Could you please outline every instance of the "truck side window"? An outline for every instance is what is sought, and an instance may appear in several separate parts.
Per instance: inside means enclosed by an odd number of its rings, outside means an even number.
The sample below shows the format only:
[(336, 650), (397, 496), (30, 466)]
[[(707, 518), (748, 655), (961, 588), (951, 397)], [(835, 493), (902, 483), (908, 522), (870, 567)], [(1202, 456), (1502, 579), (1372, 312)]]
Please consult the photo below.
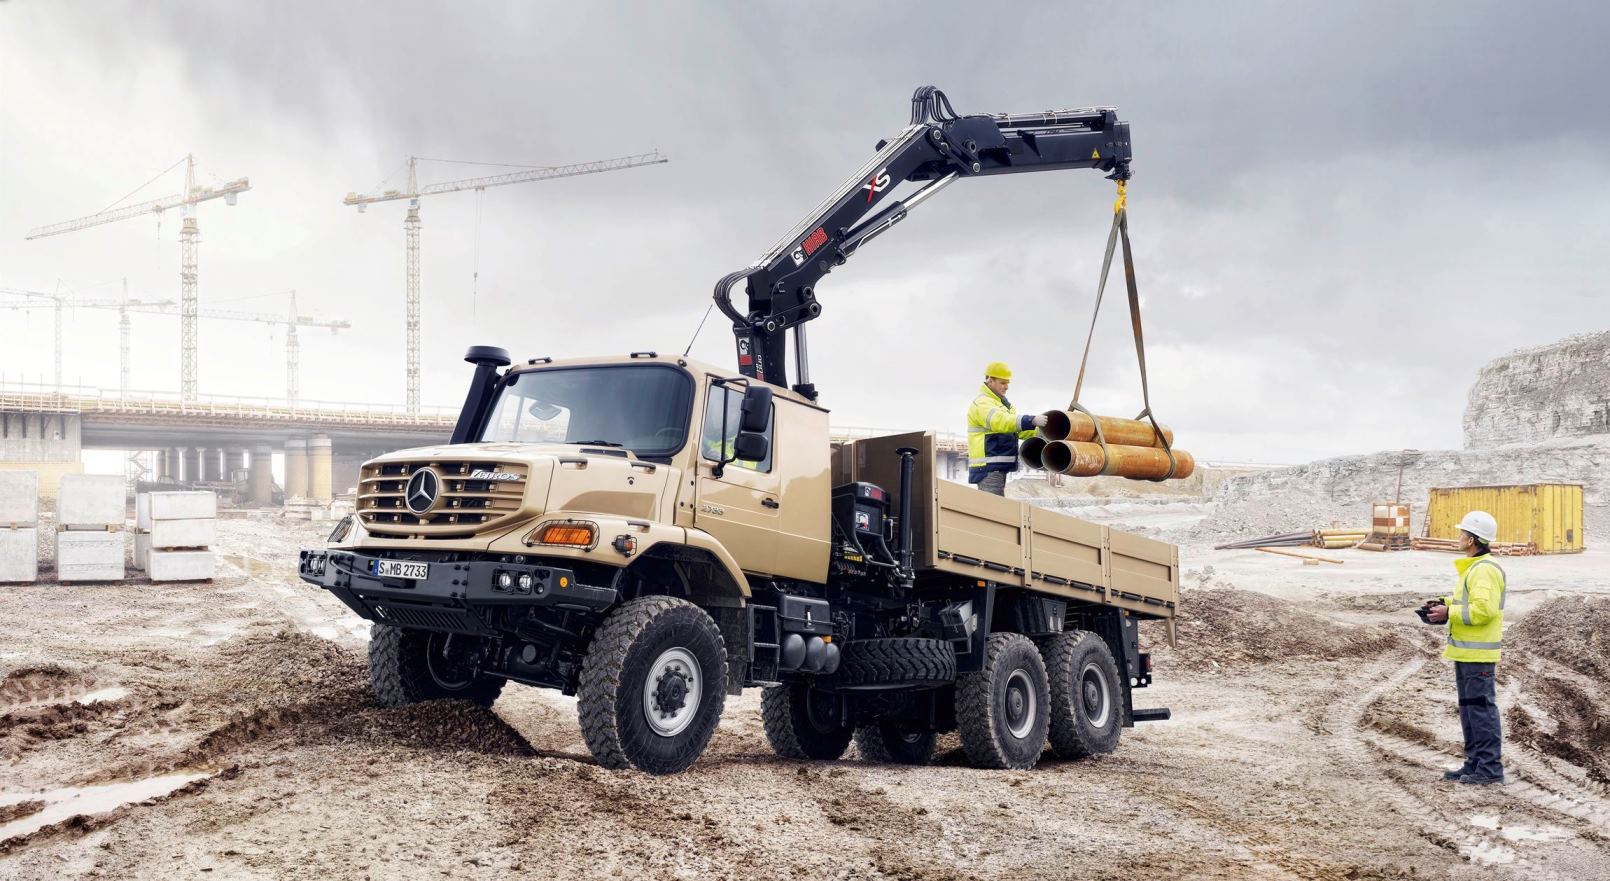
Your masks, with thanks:
[[(742, 389), (719, 386), (711, 386), (705, 412), (704, 425), (701, 437), (701, 456), (708, 461), (718, 461), (731, 452), (733, 443), (738, 433), (741, 415)], [(730, 462), (728, 467), (740, 467), (751, 470), (768, 473), (772, 470), (772, 451), (769, 447), (767, 457), (759, 462), (736, 460)], [(775, 421), (775, 406), (773, 415), (764, 434), (768, 441), (772, 440)], [(723, 410), (725, 410), (726, 434), (722, 434)]]

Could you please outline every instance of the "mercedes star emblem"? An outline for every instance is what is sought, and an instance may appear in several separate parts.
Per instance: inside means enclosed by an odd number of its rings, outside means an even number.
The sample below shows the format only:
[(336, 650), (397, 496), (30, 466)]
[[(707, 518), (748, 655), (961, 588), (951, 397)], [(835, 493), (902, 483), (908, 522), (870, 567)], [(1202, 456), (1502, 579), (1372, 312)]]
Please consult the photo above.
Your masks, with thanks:
[(405, 492), (405, 503), (409, 510), (417, 515), (427, 514), (435, 506), (441, 487), (440, 477), (433, 469), (426, 467), (415, 472), (408, 481)]

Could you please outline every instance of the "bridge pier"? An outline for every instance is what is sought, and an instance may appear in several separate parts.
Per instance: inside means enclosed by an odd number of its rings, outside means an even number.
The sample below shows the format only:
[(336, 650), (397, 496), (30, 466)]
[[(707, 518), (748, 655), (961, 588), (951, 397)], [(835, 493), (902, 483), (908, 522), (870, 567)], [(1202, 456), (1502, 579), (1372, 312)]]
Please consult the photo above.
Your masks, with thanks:
[(268, 444), (257, 444), (252, 449), (249, 472), (248, 489), (249, 504), (256, 507), (263, 507), (271, 505), (273, 484), (272, 471), (272, 446)]
[(307, 442), (301, 438), (285, 441), (284, 452), (284, 465), (285, 477), (284, 494), (287, 504), (293, 500), (304, 500), (308, 497), (309, 481)]
[(225, 457), (225, 468), (223, 474), (223, 479), (232, 481), (236, 480), (238, 475), (247, 469), (246, 457), (248, 451), (243, 447), (226, 448)]
[(321, 504), (327, 504), (333, 499), (332, 486), (332, 457), (333, 451), (331, 439), (323, 435), (316, 435), (308, 443), (308, 496)]
[(193, 482), (201, 480), (201, 466), (203, 457), (201, 448), (185, 446), (179, 448), (181, 454), (182, 468), (181, 480), (187, 482)]

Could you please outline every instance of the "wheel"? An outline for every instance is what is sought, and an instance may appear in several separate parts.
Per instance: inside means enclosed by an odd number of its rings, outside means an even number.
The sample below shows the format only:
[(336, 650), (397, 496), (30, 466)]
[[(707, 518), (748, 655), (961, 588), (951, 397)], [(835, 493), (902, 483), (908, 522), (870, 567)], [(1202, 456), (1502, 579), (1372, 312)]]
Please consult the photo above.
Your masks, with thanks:
[(1044, 638), (1040, 643), (1051, 683), (1050, 744), (1058, 758), (1072, 759), (1113, 752), (1118, 744), (1122, 729), (1121, 681), (1117, 665), (1108, 646), (1097, 634), (1087, 631), (1072, 631)]
[(505, 679), (475, 675), (475, 660), (481, 649), (481, 640), (472, 636), (413, 630), (378, 623), (372, 625), (368, 656), (372, 688), (381, 707), (396, 707), (429, 700), (461, 699), (489, 708), (503, 690)]
[(921, 765), (929, 764), (933, 755), (937, 736), (935, 732), (918, 728), (893, 720), (880, 720), (856, 729), (854, 738), (862, 759), (870, 762)]
[(987, 641), (982, 670), (959, 677), (956, 694), (956, 717), (962, 745), (970, 761), (977, 767), (1024, 770), (1035, 766), (1046, 743), (1049, 713), (1048, 684), (1044, 662), (1031, 639), (1016, 633), (997, 633)]
[(935, 687), (952, 683), (956, 677), (956, 658), (954, 650), (948, 641), (922, 638), (884, 638), (878, 639), (851, 640), (842, 645), (841, 664), (833, 682), (835, 688), (865, 690)]
[(837, 760), (846, 751), (853, 731), (843, 724), (840, 701), (837, 696), (812, 687), (803, 682), (765, 688), (762, 695), (762, 715), (766, 736), (777, 755), (788, 758), (820, 760)]
[(608, 615), (595, 634), (583, 662), (578, 697), (578, 712), (583, 736), (594, 758), (603, 766), (616, 769), (631, 766), (655, 775), (683, 771), (699, 757), (711, 738), (724, 705), (727, 671), (725, 647), (716, 625), (707, 613), (685, 600), (654, 595), (626, 602)]

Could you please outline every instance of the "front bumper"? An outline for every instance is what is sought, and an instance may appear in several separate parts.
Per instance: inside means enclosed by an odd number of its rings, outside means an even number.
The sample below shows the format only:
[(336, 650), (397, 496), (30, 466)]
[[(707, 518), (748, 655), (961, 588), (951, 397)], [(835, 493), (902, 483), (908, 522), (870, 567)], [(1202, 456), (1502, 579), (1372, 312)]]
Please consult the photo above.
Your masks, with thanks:
[[(573, 570), (552, 566), (476, 560), (449, 562), (430, 561), (429, 576), (421, 580), (375, 576), (375, 562), (385, 558), (355, 550), (301, 550), (298, 574), (303, 580), (330, 591), (357, 614), (372, 621), (406, 627), (491, 636), (497, 607), (543, 608), (585, 612), (601, 612), (614, 604), (618, 593), (612, 588), (577, 584)], [(508, 586), (502, 586), (506, 574)]]

